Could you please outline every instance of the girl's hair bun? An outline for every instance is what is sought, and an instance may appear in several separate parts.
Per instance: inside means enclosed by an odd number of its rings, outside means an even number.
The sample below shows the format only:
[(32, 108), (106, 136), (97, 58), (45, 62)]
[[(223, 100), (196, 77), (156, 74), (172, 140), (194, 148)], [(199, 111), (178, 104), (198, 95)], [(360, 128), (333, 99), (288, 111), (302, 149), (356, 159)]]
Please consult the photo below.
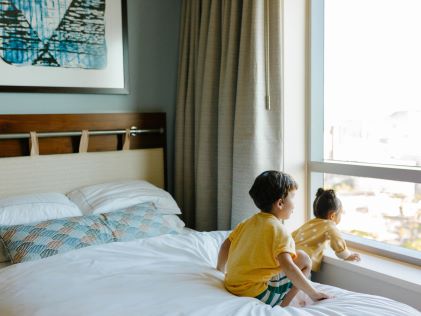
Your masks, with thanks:
[(318, 188), (316, 195), (316, 197), (319, 197), (326, 191), (322, 188)]

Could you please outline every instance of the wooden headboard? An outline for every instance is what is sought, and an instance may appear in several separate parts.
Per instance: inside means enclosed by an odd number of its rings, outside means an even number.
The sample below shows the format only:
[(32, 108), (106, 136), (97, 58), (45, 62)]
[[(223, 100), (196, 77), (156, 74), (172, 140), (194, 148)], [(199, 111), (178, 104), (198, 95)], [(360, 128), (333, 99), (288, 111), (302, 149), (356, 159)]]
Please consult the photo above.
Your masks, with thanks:
[[(41, 132), (58, 132), (92, 130), (111, 130), (126, 129), (134, 126), (140, 129), (163, 129), (164, 133), (149, 134), (145, 134), (140, 137), (134, 137), (131, 141), (131, 149), (150, 148), (165, 147), (165, 131), (166, 124), (165, 113), (110, 113), (108, 114), (40, 114), (18, 115), (0, 115), (0, 134), (29, 133), (30, 131)], [(56, 137), (52, 138), (43, 138), (39, 140), (40, 154), (53, 154), (76, 153), (78, 150), (80, 137)], [(122, 135), (109, 135), (107, 136), (95, 136), (90, 139), (89, 144), (89, 152), (121, 150), (122, 146)], [(29, 138), (24, 139), (4, 140), (0, 141), (0, 157), (4, 157), (25, 156), (29, 155)]]
[[(124, 177), (130, 177), (137, 178), (143, 175), (155, 180), (159, 186), (167, 187), (166, 146), (166, 124), (165, 113), (108, 113), (106, 114), (40, 114), (18, 115), (0, 115), (0, 182), (0, 196), (19, 193), (19, 187), (23, 188), (21, 193), (26, 193), (50, 190), (65, 191), (70, 189), (77, 184), (83, 185), (90, 184), (97, 179), (102, 181), (115, 179), (120, 174)], [(81, 136), (57, 136), (57, 133), (64, 132), (74, 134), (87, 130), (93, 133), (108, 131), (123, 131), (134, 127), (144, 133), (130, 137), (130, 150), (122, 151), (125, 134), (97, 135), (89, 136), (88, 153), (78, 154)], [(38, 138), (39, 148), (39, 157), (29, 157), (30, 151), (30, 137), (17, 134), (27, 134), (34, 132), (44, 136)], [(157, 179), (148, 169), (152, 164), (155, 169), (159, 166), (162, 180)], [(46, 133), (56, 133), (55, 137), (46, 137)], [(110, 178), (105, 174), (110, 170)]]

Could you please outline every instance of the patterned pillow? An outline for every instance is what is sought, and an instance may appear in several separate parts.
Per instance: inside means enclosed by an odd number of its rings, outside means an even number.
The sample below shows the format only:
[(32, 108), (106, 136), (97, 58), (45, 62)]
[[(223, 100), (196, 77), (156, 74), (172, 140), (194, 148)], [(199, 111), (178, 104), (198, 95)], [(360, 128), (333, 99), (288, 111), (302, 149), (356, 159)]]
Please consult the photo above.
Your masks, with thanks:
[(55, 219), (51, 220), (27, 224), (18, 225), (0, 226), (0, 241), (12, 263), (17, 263), (39, 259), (93, 245), (109, 243), (115, 241), (127, 241), (135, 239), (151, 237), (169, 233), (174, 234), (182, 231), (182, 227), (166, 219), (164, 214), (158, 213), (153, 203), (143, 203), (121, 210), (108, 213)]
[(13, 263), (35, 260), (76, 249), (98, 244), (102, 244), (114, 241), (113, 234), (105, 224), (102, 215), (93, 215), (89, 216), (82, 216), (63, 218), (28, 224), (5, 226), (0, 226), (0, 240), (3, 244), (9, 257)]
[(166, 219), (164, 214), (158, 213), (152, 203), (143, 203), (122, 210), (101, 214), (104, 218), (106, 224), (112, 232), (116, 241), (128, 241), (141, 238), (145, 238), (157, 236), (164, 234), (176, 234), (181, 232), (182, 227), (176, 226)]

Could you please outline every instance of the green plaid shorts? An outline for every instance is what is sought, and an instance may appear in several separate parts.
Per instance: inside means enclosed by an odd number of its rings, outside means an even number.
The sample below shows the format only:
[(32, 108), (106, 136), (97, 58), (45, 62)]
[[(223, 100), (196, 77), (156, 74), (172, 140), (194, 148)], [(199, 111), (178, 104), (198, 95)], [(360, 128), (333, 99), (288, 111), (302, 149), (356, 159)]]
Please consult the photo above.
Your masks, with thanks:
[(267, 289), (262, 292), (262, 293), (255, 297), (264, 303), (272, 306), (273, 307), (280, 304), (288, 292), (293, 286), (291, 281), (287, 278), (285, 274), (281, 272), (280, 274), (276, 275), (269, 280)]

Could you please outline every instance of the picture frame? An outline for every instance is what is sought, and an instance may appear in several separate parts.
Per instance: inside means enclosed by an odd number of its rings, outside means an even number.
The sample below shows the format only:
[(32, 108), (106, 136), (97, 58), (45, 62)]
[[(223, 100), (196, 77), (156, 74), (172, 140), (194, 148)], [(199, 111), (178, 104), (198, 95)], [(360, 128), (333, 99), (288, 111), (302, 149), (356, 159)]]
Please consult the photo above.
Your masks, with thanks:
[[(73, 0), (47, 0), (43, 2), (32, 0), (8, 0), (9, 5), (0, 7), (0, 92), (59, 93), (122, 94), (129, 94), (128, 53), (127, 0), (99, 0), (95, 1)], [(8, 19), (12, 15), (14, 19)]]

